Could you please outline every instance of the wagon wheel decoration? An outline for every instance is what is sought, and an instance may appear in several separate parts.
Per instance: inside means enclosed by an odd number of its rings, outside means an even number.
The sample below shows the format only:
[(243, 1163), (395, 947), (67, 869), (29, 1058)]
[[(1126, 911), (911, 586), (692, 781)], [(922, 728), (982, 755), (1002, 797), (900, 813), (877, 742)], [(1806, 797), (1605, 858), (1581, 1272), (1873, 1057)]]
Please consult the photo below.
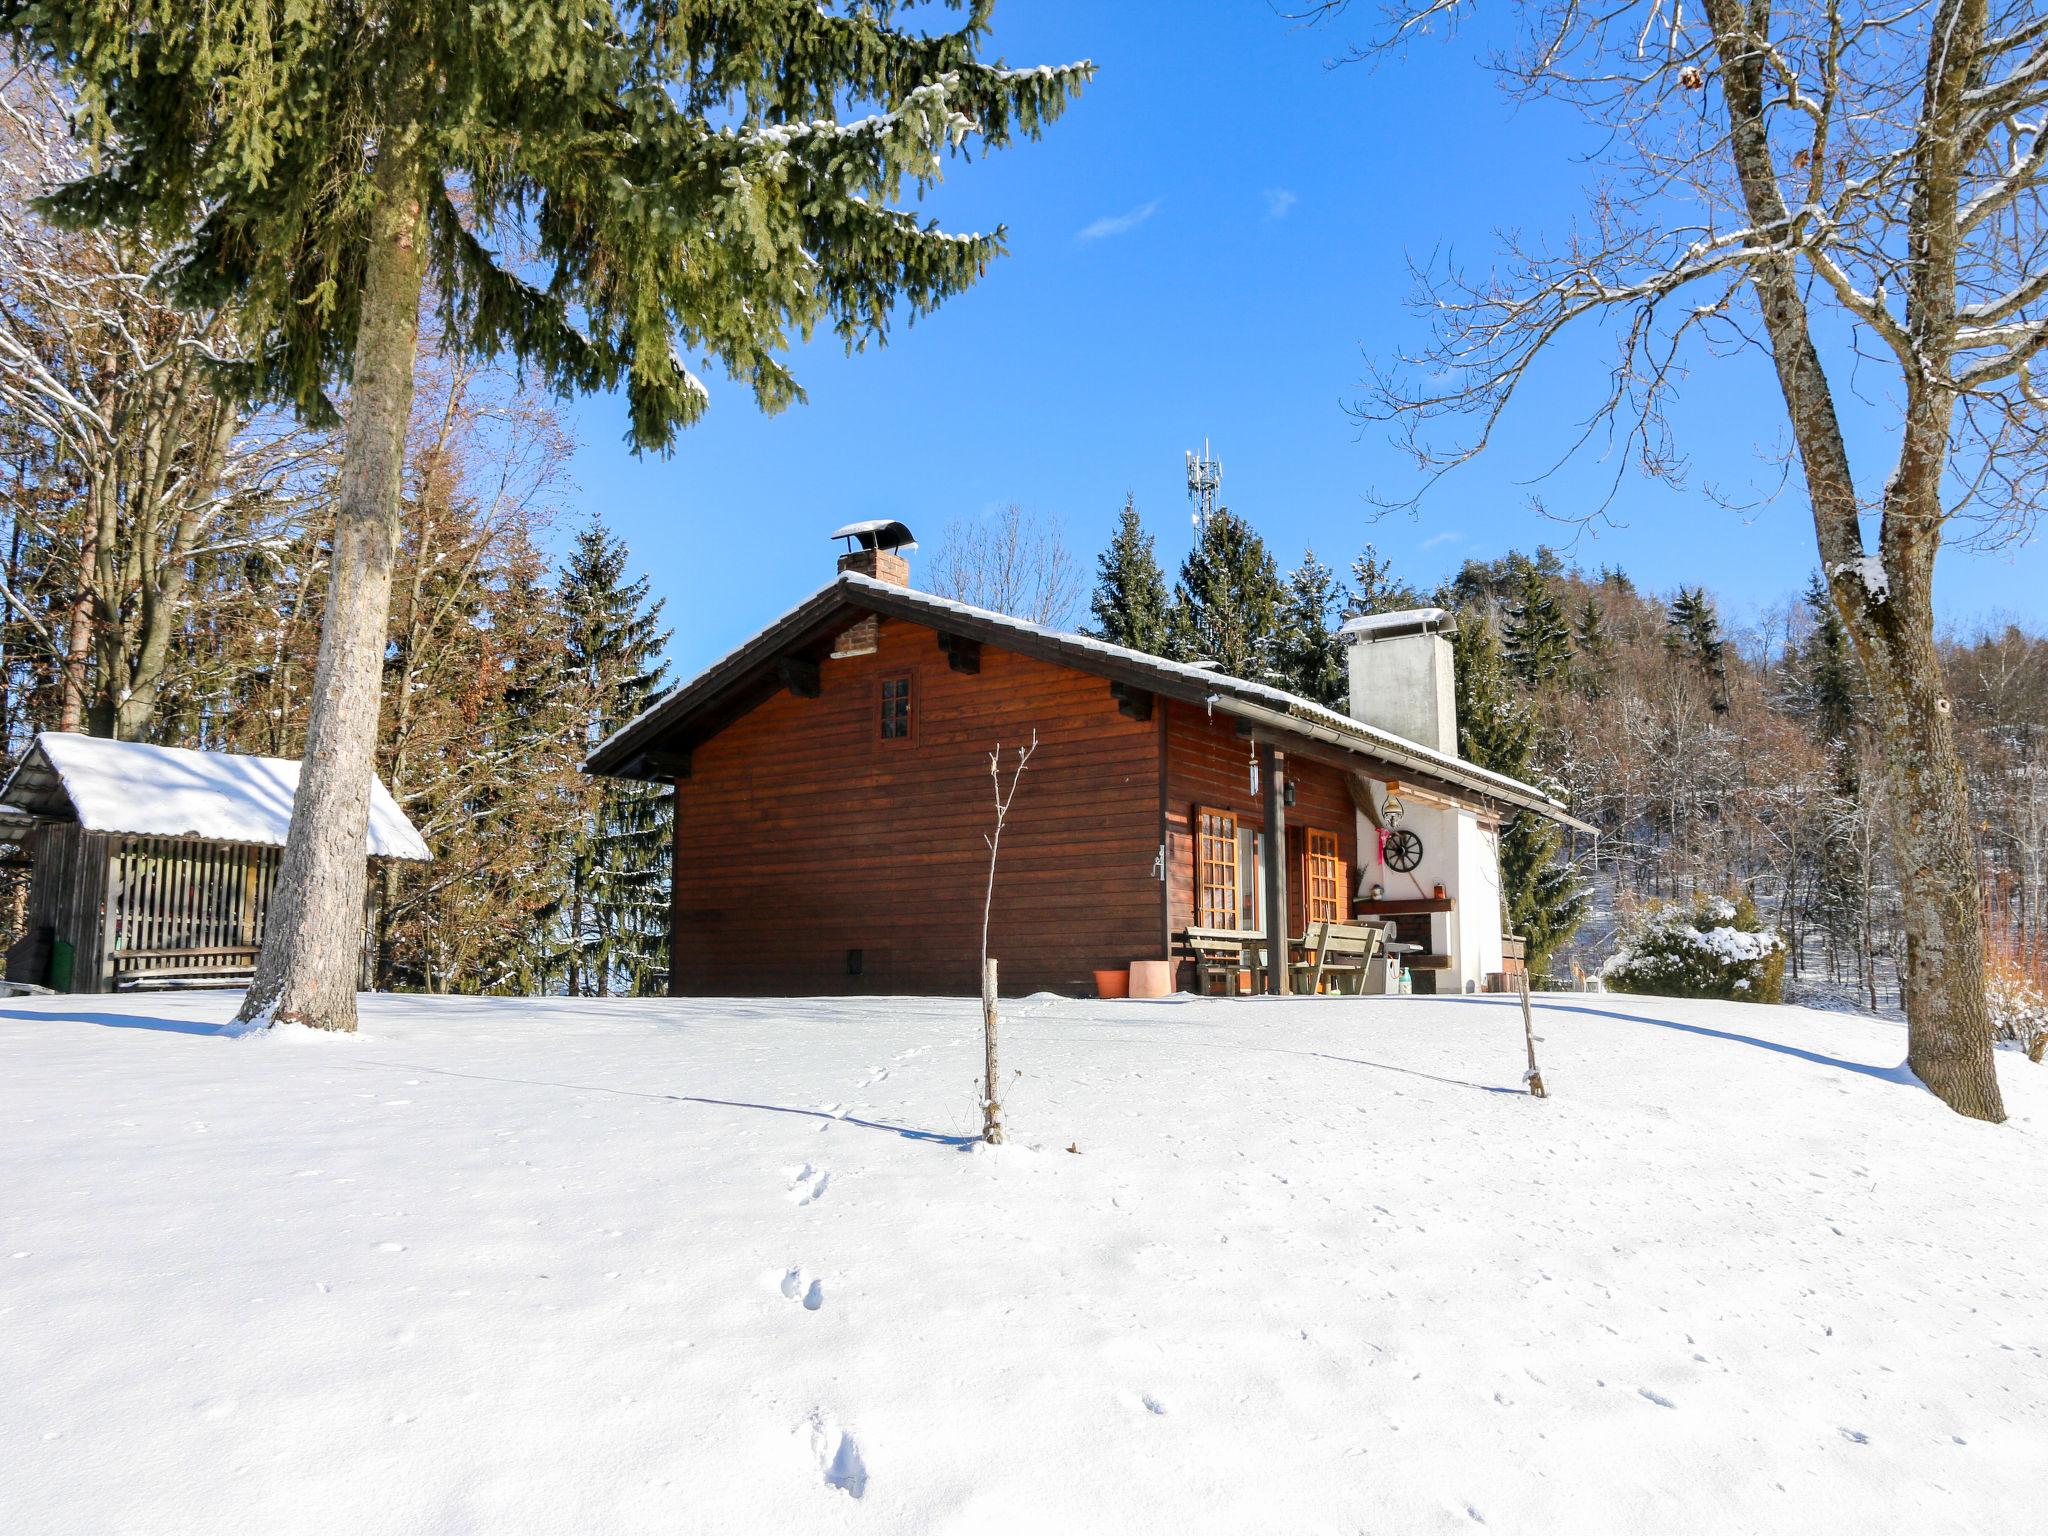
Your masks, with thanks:
[(1405, 829), (1392, 829), (1386, 834), (1383, 855), (1385, 863), (1396, 871), (1407, 873), (1415, 869), (1421, 861), (1423, 850), (1421, 839), (1413, 832)]

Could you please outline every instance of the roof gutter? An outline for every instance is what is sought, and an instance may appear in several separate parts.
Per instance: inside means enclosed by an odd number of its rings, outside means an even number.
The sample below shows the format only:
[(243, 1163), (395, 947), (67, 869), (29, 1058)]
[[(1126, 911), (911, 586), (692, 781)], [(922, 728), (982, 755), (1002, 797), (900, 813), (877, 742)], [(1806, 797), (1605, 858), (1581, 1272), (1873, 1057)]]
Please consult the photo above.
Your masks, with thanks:
[(1528, 786), (1472, 765), (1465, 765), (1474, 777), (1484, 775), (1487, 782), (1475, 784), (1450, 765), (1426, 755), (1404, 751), (1390, 740), (1356, 736), (1314, 720), (1255, 704), (1226, 693), (1212, 693), (1206, 701), (1209, 707), (1271, 729), (1287, 731), (1426, 775), (1459, 783), (1471, 793), (1535, 813), (1573, 829), (1597, 836), (1598, 829), (1568, 813), (1559, 803)]

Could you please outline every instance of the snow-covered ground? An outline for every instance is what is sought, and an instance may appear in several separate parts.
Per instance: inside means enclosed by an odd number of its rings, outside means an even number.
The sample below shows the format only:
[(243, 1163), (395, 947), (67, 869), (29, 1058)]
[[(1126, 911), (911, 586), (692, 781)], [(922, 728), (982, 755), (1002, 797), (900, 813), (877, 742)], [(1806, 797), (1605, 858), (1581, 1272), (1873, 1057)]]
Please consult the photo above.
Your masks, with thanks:
[(28, 1533), (1106, 1532), (2011, 1532), (2037, 1528), (2048, 1483), (2047, 1071), (2003, 1053), (2009, 1125), (1963, 1122), (1899, 1075), (1900, 1027), (1844, 1014), (1602, 996), (1546, 998), (1538, 1013), (1547, 1102), (1521, 1093), (1521, 1027), (1512, 1002), (1485, 998), (1010, 1004), (1011, 1148), (971, 1149), (979, 1023), (968, 1001), (607, 1003), (370, 998), (360, 1037), (215, 1035), (232, 997), (0, 1002), (0, 1531)]

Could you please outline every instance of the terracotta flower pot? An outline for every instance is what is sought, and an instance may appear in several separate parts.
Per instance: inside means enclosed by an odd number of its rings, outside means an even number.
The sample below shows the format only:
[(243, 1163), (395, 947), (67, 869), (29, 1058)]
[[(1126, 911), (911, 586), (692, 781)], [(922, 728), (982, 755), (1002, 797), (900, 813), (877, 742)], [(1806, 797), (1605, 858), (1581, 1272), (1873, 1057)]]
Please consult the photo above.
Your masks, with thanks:
[(1135, 960), (1131, 964), (1128, 974), (1130, 996), (1134, 998), (1157, 998), (1169, 996), (1173, 989), (1173, 963), (1166, 960)]
[(1094, 978), (1099, 997), (1105, 999), (1121, 999), (1129, 996), (1129, 970), (1120, 969), (1099, 969), (1094, 971)]

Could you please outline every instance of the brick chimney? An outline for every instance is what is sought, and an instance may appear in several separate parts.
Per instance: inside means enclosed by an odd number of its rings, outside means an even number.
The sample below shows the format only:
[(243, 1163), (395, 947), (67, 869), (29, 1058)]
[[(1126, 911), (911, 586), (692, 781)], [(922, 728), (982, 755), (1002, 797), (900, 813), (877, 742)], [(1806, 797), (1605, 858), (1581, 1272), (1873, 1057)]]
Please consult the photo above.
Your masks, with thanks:
[[(845, 541), (846, 547), (837, 560), (837, 572), (856, 574), (900, 587), (909, 587), (909, 564), (902, 551), (917, 547), (908, 526), (894, 519), (876, 519), (852, 523), (835, 530), (830, 537)], [(836, 658), (873, 654), (879, 647), (879, 620), (870, 614), (839, 634), (830, 655)]]
[(846, 548), (837, 559), (837, 570), (842, 573), (855, 573), (901, 587), (909, 587), (909, 564), (902, 551), (916, 548), (913, 536), (905, 523), (891, 519), (874, 519), (846, 525), (832, 533), (832, 538), (846, 541)]

